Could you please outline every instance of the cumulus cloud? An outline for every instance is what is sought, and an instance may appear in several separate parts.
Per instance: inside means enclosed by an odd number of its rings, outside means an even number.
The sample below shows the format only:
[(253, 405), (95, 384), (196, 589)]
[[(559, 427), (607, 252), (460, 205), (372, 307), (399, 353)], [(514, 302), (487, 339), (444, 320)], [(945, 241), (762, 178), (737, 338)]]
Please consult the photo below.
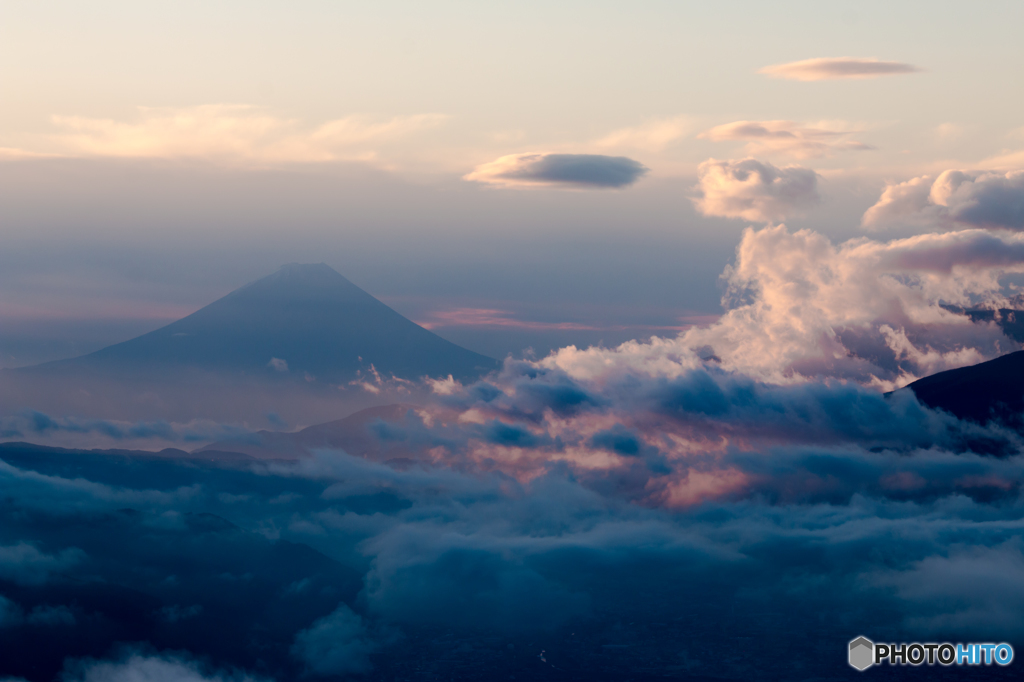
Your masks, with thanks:
[(833, 127), (806, 125), (786, 120), (769, 121), (738, 121), (718, 126), (701, 133), (698, 137), (715, 141), (746, 141), (746, 152), (751, 155), (766, 154), (778, 154), (804, 158), (832, 156), (838, 152), (856, 150), (868, 150), (874, 147), (848, 138), (858, 131), (837, 129)]
[(321, 162), (343, 159), (372, 158), (377, 145), (441, 125), (448, 117), (438, 114), (421, 114), (380, 119), (357, 115), (331, 121), (314, 128), (303, 127), (298, 121), (278, 117), (254, 106), (217, 104), (182, 108), (156, 108), (140, 107), (138, 121), (124, 121), (73, 116), (55, 116), (52, 123), (62, 131), (53, 136), (54, 143), (71, 155), (138, 158), (189, 158), (268, 162)]
[(710, 159), (699, 166), (696, 196), (693, 201), (698, 210), (705, 215), (738, 218), (756, 222), (774, 222), (814, 205), (821, 200), (817, 190), (817, 175), (813, 170), (797, 166), (778, 167), (749, 157), (748, 159), (722, 161)]
[(871, 58), (840, 57), (842, 58), (816, 58), (768, 66), (760, 69), (760, 73), (776, 78), (805, 81), (812, 81), (836, 79), (866, 79), (884, 76), (918, 72), (922, 69), (906, 63), (880, 60)]
[(693, 126), (692, 122), (686, 117), (676, 117), (651, 121), (638, 126), (618, 129), (595, 141), (594, 145), (601, 148), (618, 149), (636, 149), (649, 152), (660, 152), (689, 133)]
[(952, 229), (965, 226), (993, 229), (1024, 230), (1024, 171), (1006, 172), (947, 170), (934, 179), (924, 176), (887, 186), (878, 201), (863, 215), (862, 224), (869, 229), (880, 229), (900, 225), (908, 225), (933, 229)]
[(626, 157), (585, 154), (568, 154), (541, 152), (532, 152), (504, 156), (478, 167), (463, 178), (467, 180), (508, 187), (619, 188), (629, 186), (645, 175), (648, 169), (638, 162)]
[(726, 314), (713, 325), (688, 330), (676, 338), (625, 344), (617, 349), (562, 349), (546, 360), (579, 377), (628, 366), (642, 372), (677, 372), (701, 361), (694, 348), (729, 369), (780, 384), (820, 376), (853, 380), (889, 389), (928, 374), (988, 359), (1020, 347), (994, 323), (974, 324), (969, 317), (951, 312), (944, 306), (1010, 307), (1001, 280), (1008, 274), (1024, 272), (1024, 241), (1020, 234), (971, 230), (923, 235), (885, 242), (856, 239), (836, 245), (821, 233), (778, 226), (746, 231), (737, 249), (736, 262), (724, 273)]

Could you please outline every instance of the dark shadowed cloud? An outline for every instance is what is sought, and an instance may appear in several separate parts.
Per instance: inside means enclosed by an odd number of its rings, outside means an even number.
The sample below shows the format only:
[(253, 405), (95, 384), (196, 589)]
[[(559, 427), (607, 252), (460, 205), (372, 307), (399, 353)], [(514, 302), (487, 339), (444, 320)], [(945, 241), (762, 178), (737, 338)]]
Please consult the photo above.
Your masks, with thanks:
[(947, 170), (934, 179), (924, 176), (887, 186), (876, 204), (864, 214), (862, 224), (868, 229), (881, 229), (894, 226), (907, 225), (932, 229), (951, 229), (965, 226), (970, 227), (1019, 230), (1024, 229), (1024, 171), (1006, 172)]
[(835, 79), (866, 79), (889, 75), (912, 73), (922, 71), (917, 67), (906, 63), (880, 60), (872, 58), (839, 57), (841, 58), (816, 58), (768, 66), (759, 70), (760, 73), (776, 78), (805, 81), (813, 81)]
[(508, 155), (479, 166), (472, 172), (465, 176), (466, 180), (511, 187), (541, 187), (545, 186), (587, 188), (619, 188), (631, 185), (648, 172), (647, 168), (638, 162), (626, 157), (585, 154), (566, 154), (537, 152)]

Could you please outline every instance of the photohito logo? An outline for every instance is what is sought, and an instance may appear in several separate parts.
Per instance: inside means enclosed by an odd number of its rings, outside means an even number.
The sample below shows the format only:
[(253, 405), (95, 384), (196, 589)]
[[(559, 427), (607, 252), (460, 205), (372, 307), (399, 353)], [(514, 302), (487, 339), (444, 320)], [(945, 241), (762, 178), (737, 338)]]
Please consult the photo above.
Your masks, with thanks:
[(865, 670), (871, 666), (880, 664), (884, 661), (891, 665), (933, 665), (937, 663), (944, 666), (954, 665), (990, 665), (994, 663), (1003, 666), (1010, 664), (1013, 660), (1014, 652), (1012, 646), (1006, 643), (973, 643), (969, 644), (933, 643), (875, 643), (862, 636), (849, 642), (848, 659), (850, 665), (860, 671)]

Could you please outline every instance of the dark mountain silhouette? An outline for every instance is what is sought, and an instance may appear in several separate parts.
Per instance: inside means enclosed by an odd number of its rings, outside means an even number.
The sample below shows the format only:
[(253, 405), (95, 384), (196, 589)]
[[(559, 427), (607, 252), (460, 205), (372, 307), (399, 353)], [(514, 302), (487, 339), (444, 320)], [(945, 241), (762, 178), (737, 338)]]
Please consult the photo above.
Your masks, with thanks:
[(342, 382), (371, 374), (371, 366), (383, 376), (416, 379), (425, 376), (470, 379), (497, 367), (497, 361), (451, 343), (408, 320), (324, 264), (292, 264), (239, 289), (184, 318), (153, 332), (81, 357), (35, 366), (50, 373), (74, 370), (86, 370), (125, 375), (148, 375), (161, 370), (195, 370), (236, 375), (278, 377), (285, 375), (323, 382)]
[(923, 378), (908, 385), (920, 401), (930, 407), (946, 410), (959, 418), (984, 423), (994, 420), (1019, 428), (1024, 424), (1024, 351), (1017, 351), (983, 363), (942, 372)]

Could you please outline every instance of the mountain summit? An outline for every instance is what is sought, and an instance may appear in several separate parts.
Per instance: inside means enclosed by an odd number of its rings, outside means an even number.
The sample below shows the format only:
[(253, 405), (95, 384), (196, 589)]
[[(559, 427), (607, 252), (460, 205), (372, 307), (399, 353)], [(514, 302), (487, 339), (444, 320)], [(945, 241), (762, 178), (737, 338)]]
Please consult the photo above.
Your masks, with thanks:
[(290, 374), (332, 382), (347, 381), (373, 367), (382, 375), (413, 379), (425, 376), (471, 379), (497, 367), (497, 361), (455, 345), (412, 322), (364, 291), (326, 264), (287, 264), (275, 273), (250, 283), (182, 319), (140, 337), (105, 348), (88, 355), (38, 366), (49, 370), (78, 369), (131, 372), (181, 368), (233, 374)]

